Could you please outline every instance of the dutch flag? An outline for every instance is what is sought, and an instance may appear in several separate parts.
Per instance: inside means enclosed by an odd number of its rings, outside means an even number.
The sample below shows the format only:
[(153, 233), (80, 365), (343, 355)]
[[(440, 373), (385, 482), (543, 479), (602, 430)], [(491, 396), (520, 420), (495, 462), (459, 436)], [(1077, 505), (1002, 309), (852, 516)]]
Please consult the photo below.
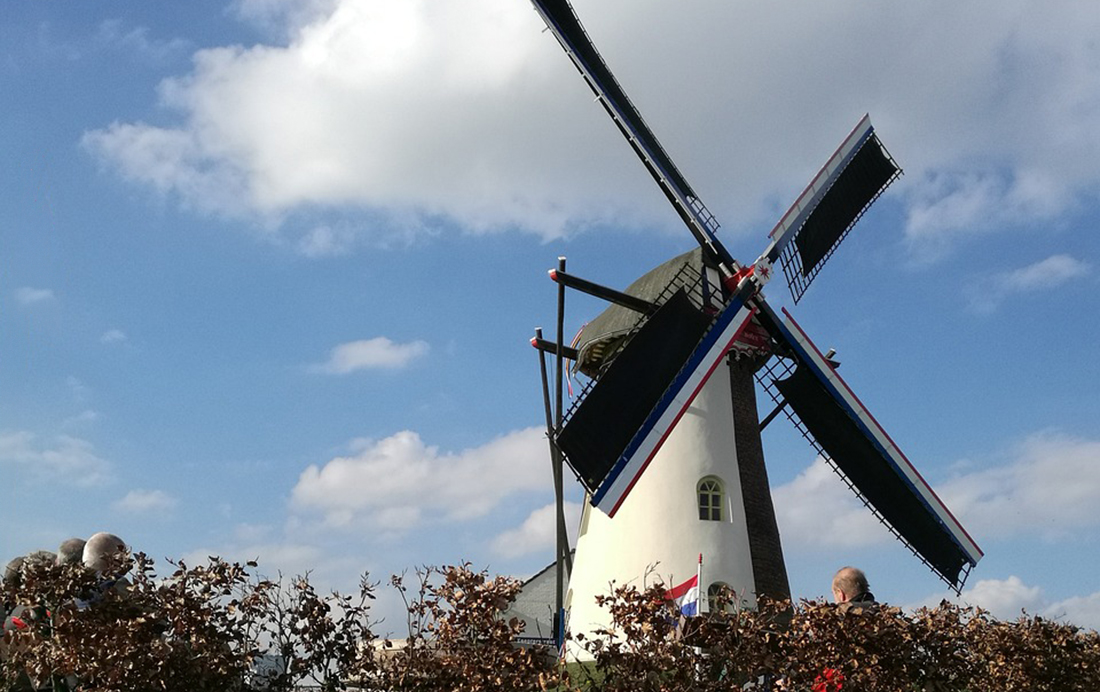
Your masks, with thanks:
[(665, 595), (666, 599), (675, 601), (683, 615), (688, 617), (697, 616), (699, 607), (699, 575), (697, 574), (686, 581), (666, 591)]

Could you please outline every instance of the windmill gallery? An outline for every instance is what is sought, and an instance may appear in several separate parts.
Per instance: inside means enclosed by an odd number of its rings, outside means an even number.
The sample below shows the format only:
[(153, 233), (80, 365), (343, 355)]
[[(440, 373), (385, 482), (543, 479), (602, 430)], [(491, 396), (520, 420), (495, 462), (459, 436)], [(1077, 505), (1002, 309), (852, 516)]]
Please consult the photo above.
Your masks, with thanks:
[[(758, 595), (791, 596), (764, 460), (760, 432), (781, 410), (867, 507), (910, 551), (957, 592), (982, 556), (980, 548), (838, 374), (830, 353), (823, 355), (786, 310), (773, 311), (761, 290), (781, 264), (796, 303), (855, 223), (900, 172), (865, 115), (773, 229), (764, 250), (751, 265), (736, 262), (717, 237), (718, 224), (660, 144), (607, 67), (567, 0), (532, 0), (537, 11), (700, 246), (649, 271), (622, 292), (567, 274), (563, 258), (550, 276), (558, 283), (558, 327), (556, 339), (533, 338), (542, 365), (547, 426), (558, 501), (554, 632), (590, 632), (609, 623), (593, 599), (612, 583), (637, 580), (655, 565), (678, 582), (696, 572), (699, 553), (706, 555), (706, 573), (698, 588), (704, 594), (725, 587), (750, 606)], [(569, 287), (606, 300), (612, 305), (587, 325), (573, 345), (565, 345), (562, 333), (565, 290)], [(564, 463), (570, 467), (587, 494), (574, 556), (566, 541), (561, 499)], [(569, 363), (589, 380), (567, 412), (562, 405), (562, 376)], [(761, 421), (756, 400), (757, 385), (774, 401), (774, 409)], [(556, 358), (555, 384), (547, 376), (546, 357)]]

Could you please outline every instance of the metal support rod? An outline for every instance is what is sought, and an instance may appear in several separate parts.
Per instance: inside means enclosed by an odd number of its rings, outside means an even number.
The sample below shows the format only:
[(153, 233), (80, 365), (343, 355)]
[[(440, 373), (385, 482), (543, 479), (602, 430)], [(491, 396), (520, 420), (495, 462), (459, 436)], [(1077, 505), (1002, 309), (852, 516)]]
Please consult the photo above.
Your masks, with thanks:
[[(551, 404), (549, 386), (549, 380), (544, 353), (550, 349), (540, 349), (539, 358), (542, 381), (546, 425), (552, 463), (552, 468), (561, 471), (563, 462), (560, 450), (557, 446), (554, 438), (555, 428), (553, 410)], [(565, 565), (567, 574), (571, 574), (572, 568), (572, 557), (568, 542), (568, 537), (565, 533)], [(559, 484), (563, 486), (563, 474), (555, 472), (555, 497), (563, 497), (563, 492), (558, 491)], [(534, 341), (544, 341), (541, 328), (536, 328)], [(558, 514), (562, 521), (560, 528), (565, 532), (564, 513), (563, 511)]]
[[(559, 561), (564, 562), (564, 578), (570, 577), (573, 568), (572, 553), (569, 544), (567, 526), (564, 511), (564, 483), (563, 479), (564, 469), (564, 458), (554, 439), (554, 450), (553, 455), (558, 481), (556, 496), (557, 534), (559, 538)], [(563, 286), (559, 285), (559, 299), (556, 347), (557, 363), (557, 403), (555, 427), (560, 430), (564, 417), (564, 409), (563, 396), (564, 392), (563, 381), (565, 369), (564, 359), (570, 351), (577, 352), (564, 346), (565, 291)], [(566, 259), (559, 256), (559, 270), (564, 273)], [(572, 358), (575, 362), (579, 355)]]
[[(554, 416), (550, 396), (550, 387), (545, 356), (545, 351), (539, 349), (538, 354), (542, 384), (546, 427), (550, 453), (555, 493), (555, 499), (561, 496), (560, 490), (563, 484), (560, 463), (560, 454), (554, 439)], [(558, 595), (555, 601), (556, 605), (553, 622), (553, 632), (556, 643), (560, 645), (564, 638), (559, 636), (560, 618), (562, 607), (560, 593), (562, 589), (563, 580), (560, 549), (560, 545), (556, 545), (556, 580), (558, 587)], [(535, 339), (542, 339), (542, 328), (535, 328)]]
[(550, 278), (558, 283), (605, 300), (644, 314), (651, 314), (658, 306), (654, 303), (565, 273), (563, 269), (549, 271)]
[[(531, 340), (532, 346), (542, 351), (552, 353), (557, 353), (557, 344), (540, 337), (536, 337)], [(579, 357), (579, 350), (569, 347), (563, 348), (565, 358), (573, 361), (577, 361)]]
[[(768, 414), (761, 422), (759, 428), (762, 432), (771, 421), (786, 407), (788, 402), (783, 398), (777, 401), (777, 407)], [(824, 356), (825, 361), (835, 370), (840, 367), (840, 362), (835, 360), (836, 350), (831, 347)]]
[(759, 428), (761, 431), (765, 429), (770, 422), (788, 405), (785, 399), (780, 401), (777, 407), (768, 414), (761, 422)]
[[(565, 530), (563, 488), (563, 472), (560, 453), (552, 455), (555, 490), (556, 518), (556, 566), (555, 617), (557, 621), (558, 644), (565, 640), (563, 602), (565, 556), (568, 551), (565, 547), (567, 536)], [(564, 417), (563, 387), (564, 371), (564, 330), (565, 308), (565, 285), (559, 282), (558, 289), (556, 344), (555, 400), (555, 429), (560, 428)], [(566, 266), (566, 257), (558, 256), (558, 271), (564, 274)]]

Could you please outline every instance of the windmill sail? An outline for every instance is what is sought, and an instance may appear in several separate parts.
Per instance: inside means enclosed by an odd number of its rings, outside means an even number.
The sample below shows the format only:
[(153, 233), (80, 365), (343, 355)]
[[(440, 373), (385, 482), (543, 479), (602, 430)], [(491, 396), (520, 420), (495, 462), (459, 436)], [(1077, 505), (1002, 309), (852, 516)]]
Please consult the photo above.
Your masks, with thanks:
[(718, 224), (672, 161), (615, 78), (590, 40), (567, 0), (532, 0), (533, 4), (624, 136), (630, 144), (697, 240), (728, 274), (740, 267), (717, 238)]
[(828, 258), (869, 206), (900, 174), (900, 170), (875, 133), (867, 114), (861, 120), (771, 231), (771, 242), (760, 258), (773, 264), (780, 259), (793, 297), (797, 303)]
[(531, 0), (593, 92), (700, 244), (709, 273), (698, 274), (703, 289), (713, 285), (706, 277), (720, 272), (719, 300), (696, 301), (670, 292), (631, 329), (618, 330), (578, 350), (578, 369), (596, 377), (553, 436), (558, 447), (591, 495), (591, 503), (613, 517), (671, 431), (737, 340), (745, 336), (756, 318), (767, 332), (752, 348), (760, 356), (776, 346), (780, 360), (791, 365), (786, 375), (763, 382), (776, 399), (785, 399), (793, 410), (791, 418), (878, 517), (956, 590), (983, 553), (792, 319), (784, 323), (771, 310), (760, 291), (777, 259), (782, 263), (796, 301), (865, 210), (901, 172), (879, 140), (866, 115), (772, 231), (770, 244), (753, 266), (742, 268), (717, 239), (718, 223), (695, 194), (599, 55), (567, 0)]
[(711, 318), (696, 309), (684, 291), (680, 290), (661, 306), (640, 328), (575, 410), (557, 437), (558, 444), (581, 481), (591, 493), (595, 493), (676, 375), (683, 363), (687, 361), (709, 324)]
[(797, 365), (787, 377), (766, 384), (777, 388), (819, 450), (871, 509), (905, 543), (951, 586), (959, 589), (968, 571), (982, 558), (982, 551), (914, 467), (788, 313), (777, 336), (791, 348)]
[(555, 438), (573, 469), (592, 494), (591, 503), (613, 517), (671, 431), (749, 323), (756, 311), (745, 304), (745, 296), (734, 296), (713, 319), (697, 310), (680, 290), (648, 320), (581, 401)]

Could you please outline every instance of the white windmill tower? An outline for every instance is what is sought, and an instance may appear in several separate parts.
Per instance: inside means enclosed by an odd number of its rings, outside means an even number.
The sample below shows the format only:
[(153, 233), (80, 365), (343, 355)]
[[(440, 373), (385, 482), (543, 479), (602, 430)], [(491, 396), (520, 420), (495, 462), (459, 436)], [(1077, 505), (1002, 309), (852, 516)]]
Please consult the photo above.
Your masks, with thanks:
[[(583, 513), (566, 605), (573, 631), (587, 631), (606, 624), (607, 612), (597, 607), (594, 596), (607, 593), (611, 581), (641, 583), (648, 569), (667, 582), (679, 583), (699, 571), (703, 580), (698, 586), (703, 597), (724, 586), (753, 604), (757, 592), (779, 597), (790, 595), (761, 446), (753, 374), (767, 353), (768, 340), (764, 335), (751, 342), (746, 334), (730, 351), (683, 412), (613, 518), (587, 504)], [(702, 251), (695, 250), (666, 262), (630, 285), (626, 293), (658, 304), (681, 289), (681, 298), (701, 306), (721, 297), (716, 272), (704, 266)], [(618, 355), (617, 349), (638, 320), (638, 314), (616, 304), (586, 326), (576, 353), (579, 368), (593, 376)], [(651, 331), (661, 347), (668, 345), (659, 331)], [(645, 344), (634, 343), (632, 351), (646, 354)], [(700, 554), (705, 558), (705, 566), (696, 567)], [(670, 327), (657, 323), (662, 332)]]
[[(607, 593), (609, 582), (639, 581), (655, 563), (661, 576), (678, 581), (694, 575), (699, 554), (706, 556), (702, 593), (721, 583), (751, 604), (757, 595), (788, 596), (789, 590), (761, 447), (761, 424), (756, 409), (754, 377), (876, 517), (956, 591), (983, 553), (817, 348), (787, 313), (783, 318), (768, 305), (761, 290), (777, 261), (783, 265), (795, 303), (864, 211), (900, 173), (865, 115), (772, 231), (766, 249), (752, 265), (742, 266), (717, 239), (718, 225), (651, 132), (590, 41), (567, 0), (532, 0), (533, 4), (698, 242), (700, 248), (663, 264), (620, 292), (565, 274), (563, 262), (551, 275), (560, 285), (557, 343), (534, 339), (535, 346), (559, 355), (558, 377), (567, 356), (591, 379), (567, 415), (561, 415), (560, 386), (556, 421), (547, 413), (560, 499), (560, 460), (568, 463), (589, 495), (569, 586), (570, 630), (584, 632), (607, 624), (608, 614), (595, 607), (594, 596)], [(563, 288), (572, 287), (616, 303), (585, 328), (584, 339), (575, 350), (561, 343)], [(559, 509), (559, 574), (570, 553), (563, 543), (564, 520)]]

